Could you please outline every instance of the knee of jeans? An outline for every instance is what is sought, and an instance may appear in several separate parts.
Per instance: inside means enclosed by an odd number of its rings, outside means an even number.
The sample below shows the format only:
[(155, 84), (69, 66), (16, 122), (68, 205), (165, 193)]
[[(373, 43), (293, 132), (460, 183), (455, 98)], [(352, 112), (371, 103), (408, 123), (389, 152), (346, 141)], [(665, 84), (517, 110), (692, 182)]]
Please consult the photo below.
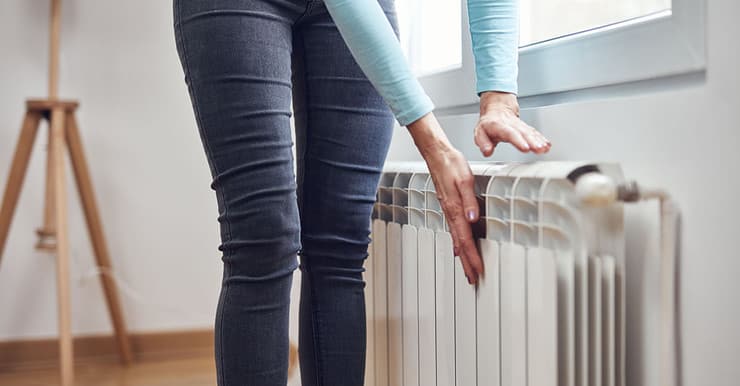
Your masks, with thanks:
[(276, 279), (290, 275), (298, 267), (297, 256), (301, 248), (299, 214), (294, 200), (276, 197), (274, 199), (243, 205), (232, 205), (225, 208), (220, 216), (222, 242), (219, 247), (223, 254), (222, 260), (228, 267), (228, 275), (231, 280), (256, 281), (264, 281)]
[(335, 287), (345, 285), (353, 288), (358, 285), (364, 287), (365, 283), (363, 274), (365, 271), (363, 264), (364, 260), (352, 260), (323, 255), (314, 255), (302, 251), (299, 253), (300, 259), (300, 269), (304, 277), (308, 277), (312, 282), (320, 284), (322, 283), (329, 284)]
[(312, 208), (305, 208), (304, 215), (302, 219), (301, 240), (302, 249), (299, 253), (302, 267), (316, 272), (335, 270), (337, 274), (357, 275), (362, 272), (365, 261), (368, 256), (368, 246), (370, 242), (370, 218), (372, 207), (359, 206), (355, 203), (345, 203), (338, 200), (334, 204), (324, 201), (315, 204)]
[(368, 256), (369, 232), (358, 230), (351, 237), (341, 233), (329, 233), (321, 234), (306, 232), (302, 235), (302, 248), (299, 252), (301, 270), (305, 273), (310, 273), (314, 280), (322, 278), (338, 279), (350, 283), (359, 283), (363, 280), (364, 264)]

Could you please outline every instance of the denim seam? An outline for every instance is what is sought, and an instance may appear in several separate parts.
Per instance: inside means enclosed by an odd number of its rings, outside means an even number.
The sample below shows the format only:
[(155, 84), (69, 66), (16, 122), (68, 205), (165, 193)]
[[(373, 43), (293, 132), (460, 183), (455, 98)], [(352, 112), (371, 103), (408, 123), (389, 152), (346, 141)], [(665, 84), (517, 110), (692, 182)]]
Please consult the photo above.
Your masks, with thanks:
[[(316, 299), (316, 292), (314, 282), (314, 278), (309, 278), (310, 283), (309, 288), (311, 292), (312, 314), (313, 325), (314, 351), (315, 360), (317, 369), (316, 374), (316, 378), (317, 386), (324, 386), (324, 372), (322, 356), (323, 355), (321, 341), (321, 322), (320, 313), (318, 307), (318, 303)], [(310, 268), (309, 269), (309, 275), (311, 275)]]
[[(181, 44), (183, 51), (183, 60), (185, 65), (186, 77), (190, 79), (190, 72), (189, 57), (187, 49), (187, 45), (183, 42), (184, 36), (182, 28), (181, 17), (182, 9), (180, 0), (178, 1), (177, 18), (177, 27), (179, 30)], [(232, 238), (231, 224), (227, 217), (228, 210), (228, 205), (222, 190), (216, 193), (220, 195), (224, 206), (224, 217), (226, 225), (226, 235), (228, 241)], [(222, 381), (226, 384), (224, 367), (223, 352), (223, 315), (222, 315), (219, 328), (220, 332), (219, 337), (221, 350), (220, 354), (220, 366)], [(203, 127), (199, 105), (197, 102), (197, 93), (191, 91), (195, 113), (195, 118), (200, 128)], [(212, 158), (212, 151), (207, 136), (203, 136), (206, 151), (209, 158)], [(229, 286), (226, 282), (223, 298), (222, 310), (226, 308), (226, 302), (228, 299)], [(224, 257), (230, 257), (233, 249), (228, 249)], [(218, 168), (214, 162), (213, 169), (217, 176), (219, 173)], [(228, 264), (225, 263), (224, 269), (228, 269)], [(193, 88), (197, 86), (193, 85)]]
[[(322, 363), (320, 331), (321, 325), (316, 298), (316, 292), (311, 270), (309, 267), (307, 270), (308, 275), (311, 304), (312, 337), (314, 342), (314, 361), (316, 365), (316, 380), (317, 386), (323, 386), (323, 368)], [(306, 177), (309, 173), (307, 158), (309, 154), (310, 141), (309, 136), (309, 127), (308, 122), (310, 122), (309, 96), (310, 94), (308, 80), (304, 74), (303, 97), (305, 105), (305, 140), (303, 148), (303, 179), (302, 200), (305, 205), (308, 190), (305, 187)], [(304, 66), (304, 73), (307, 61), (306, 54), (305, 40), (301, 39), (299, 44), (303, 45), (301, 53)], [(310, 6), (314, 1), (309, 0), (306, 13), (310, 10)]]
[(300, 21), (306, 16), (307, 16), (311, 9), (314, 2), (314, 0), (308, 0), (306, 3), (306, 7), (303, 13), (300, 14), (293, 22), (294, 25), (298, 23)]

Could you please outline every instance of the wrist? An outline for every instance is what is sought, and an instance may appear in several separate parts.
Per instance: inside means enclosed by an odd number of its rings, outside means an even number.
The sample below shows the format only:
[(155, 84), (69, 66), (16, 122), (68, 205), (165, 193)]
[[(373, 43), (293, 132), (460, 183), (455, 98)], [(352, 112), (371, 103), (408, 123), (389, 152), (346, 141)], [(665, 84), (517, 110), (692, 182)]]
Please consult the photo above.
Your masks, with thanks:
[(417, 120), (407, 125), (407, 129), (412, 137), (415, 144), (422, 156), (425, 158), (430, 155), (448, 149), (451, 145), (445, 133), (432, 112), (430, 112)]
[(505, 108), (510, 110), (518, 116), (520, 111), (516, 94), (506, 92), (494, 91), (485, 91), (480, 94), (480, 114), (484, 115), (493, 109)]

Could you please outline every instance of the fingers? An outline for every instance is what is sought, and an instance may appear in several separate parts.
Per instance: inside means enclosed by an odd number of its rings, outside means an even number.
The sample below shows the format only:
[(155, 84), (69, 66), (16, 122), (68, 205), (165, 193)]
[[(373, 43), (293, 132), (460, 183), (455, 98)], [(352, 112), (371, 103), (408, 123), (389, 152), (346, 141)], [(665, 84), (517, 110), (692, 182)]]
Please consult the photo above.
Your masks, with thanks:
[(476, 199), (474, 178), (469, 166), (467, 166), (466, 174), (457, 181), (457, 186), (458, 194), (461, 198), (465, 219), (469, 222), (474, 223), (478, 221), (479, 217), (479, 207)]
[(447, 218), (448, 224), (448, 229), (450, 234), (453, 241), (453, 254), (456, 258), (460, 256), (461, 248), (460, 250), (457, 234), (456, 227), (452, 225), (454, 224), (448, 219)]
[(463, 207), (459, 198), (449, 198), (441, 202), (445, 213), (449, 228), (453, 241), (454, 254), (460, 258), (466, 278), (471, 285), (477, 283), (478, 277), (483, 271), (482, 261), (475, 245), (475, 241), (472, 235), (471, 225), (464, 219), (463, 212)]
[(524, 121), (519, 120), (517, 124), (519, 126), (517, 130), (523, 133), (529, 144), (531, 149), (536, 153), (540, 154), (544, 153), (548, 151), (550, 147), (550, 142), (538, 131), (532, 127), (523, 122)]
[[(485, 156), (492, 154), (494, 145), (499, 142), (506, 142), (510, 143), (522, 152), (533, 152), (537, 154), (542, 154), (549, 151), (551, 144), (539, 131), (530, 126), (514, 115), (504, 117), (500, 116), (493, 118), (482, 119), (475, 131), (474, 141), (479, 147)], [(488, 153), (486, 151), (488, 144), (493, 144)]]
[(463, 220), (458, 216), (452, 223), (451, 230), (454, 229), (454, 238), (465, 275), (468, 280), (469, 284), (476, 284), (479, 276), (483, 271), (482, 260), (476, 248), (474, 239), (472, 235), (470, 224)]
[(483, 266), (482, 259), (476, 247), (475, 239), (472, 236), (472, 232), (469, 224), (463, 223), (460, 227), (460, 232), (458, 232), (458, 238), (462, 250), (461, 257), (463, 266), (468, 265), (472, 274), (468, 276), (469, 282), (471, 284), (477, 283), (479, 276), (483, 274)]
[(426, 159), (436, 192), (436, 196), (443, 211), (453, 242), (454, 254), (460, 257), (464, 272), (470, 284), (477, 284), (479, 273), (483, 272), (482, 261), (477, 251), (470, 221), (477, 223), (480, 215), (478, 203), (475, 193), (475, 180), (469, 165), (462, 154), (454, 148), (450, 148), (442, 152), (430, 154)]
[(527, 152), (531, 150), (530, 144), (525, 138), (522, 132), (513, 128), (508, 128), (502, 132), (502, 137), (503, 141), (510, 143), (522, 152)]
[(474, 142), (479, 148), (482, 154), (486, 157), (492, 155), (497, 143), (491, 140), (485, 132), (480, 126), (476, 127), (474, 135)]

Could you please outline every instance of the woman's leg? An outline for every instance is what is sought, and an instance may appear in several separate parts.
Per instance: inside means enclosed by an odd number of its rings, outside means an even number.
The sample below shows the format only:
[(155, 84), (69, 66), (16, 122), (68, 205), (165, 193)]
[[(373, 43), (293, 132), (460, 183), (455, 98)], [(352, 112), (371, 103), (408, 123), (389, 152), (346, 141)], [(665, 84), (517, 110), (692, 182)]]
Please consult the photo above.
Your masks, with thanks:
[[(297, 23), (294, 38), (294, 109), (296, 121), (298, 172), (298, 196), (302, 225), (302, 248), (300, 252), (302, 279), (300, 310), (299, 353), (303, 386), (363, 386), (366, 346), (365, 305), (363, 273), (370, 233), (370, 218), (380, 177), (391, 139), (395, 119), (389, 109), (357, 65), (322, 3), (318, 1), (307, 15)], [(394, 26), (395, 22), (392, 5), (389, 0), (381, 0)]]
[(224, 0), (216, 1), (174, 0), (174, 15), (176, 42), (193, 106), (202, 142), (213, 178), (211, 187), (215, 190), (218, 206), (224, 268), (222, 285), (215, 322), (215, 358), (219, 386), (285, 386), (287, 380), (289, 303), (292, 275), (297, 266), (297, 253), (300, 248), (300, 228), (290, 128), (292, 24), (306, 9), (306, 2), (295, 0)]

